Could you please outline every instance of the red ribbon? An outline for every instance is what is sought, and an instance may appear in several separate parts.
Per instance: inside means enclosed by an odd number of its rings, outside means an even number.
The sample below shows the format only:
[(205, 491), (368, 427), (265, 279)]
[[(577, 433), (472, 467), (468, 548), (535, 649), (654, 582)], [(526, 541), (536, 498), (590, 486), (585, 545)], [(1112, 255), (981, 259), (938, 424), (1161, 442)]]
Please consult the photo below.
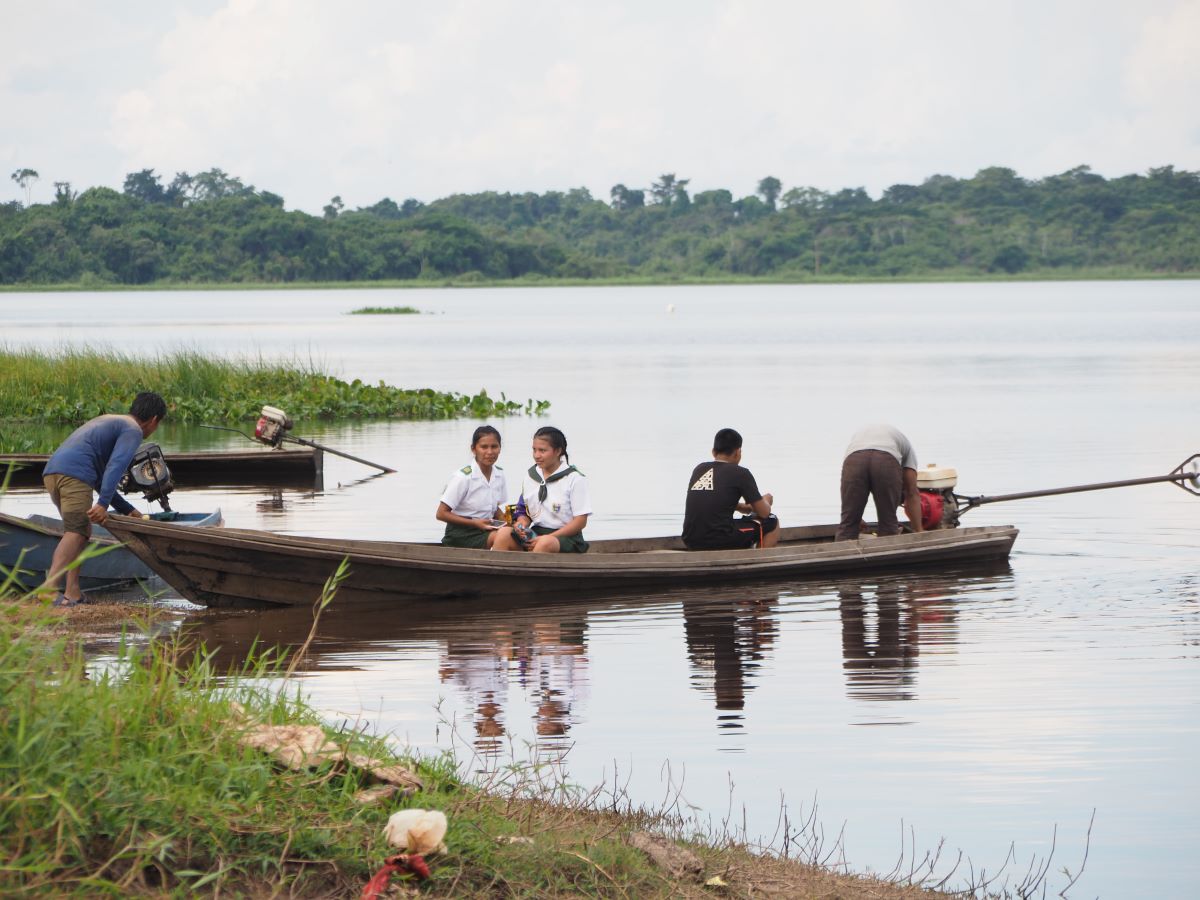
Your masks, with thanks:
[(377, 900), (387, 888), (393, 874), (398, 873), (414, 875), (418, 880), (427, 880), (430, 876), (430, 871), (428, 865), (422, 856), (418, 854), (398, 855), (387, 858), (384, 865), (368, 882), (364, 887), (362, 894), (363, 900)]

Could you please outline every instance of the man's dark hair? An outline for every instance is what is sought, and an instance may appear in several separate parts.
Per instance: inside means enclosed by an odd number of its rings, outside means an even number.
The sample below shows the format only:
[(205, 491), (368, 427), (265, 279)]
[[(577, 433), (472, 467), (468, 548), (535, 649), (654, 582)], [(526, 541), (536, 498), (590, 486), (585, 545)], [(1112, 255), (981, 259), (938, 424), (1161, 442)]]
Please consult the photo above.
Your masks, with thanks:
[(139, 392), (130, 407), (130, 415), (141, 422), (146, 422), (153, 418), (157, 417), (160, 421), (165, 418), (167, 411), (166, 403), (160, 395), (154, 392)]
[(736, 430), (729, 428), (725, 428), (718, 431), (715, 436), (712, 450), (714, 454), (723, 455), (729, 455), (742, 447), (743, 443), (742, 436)]

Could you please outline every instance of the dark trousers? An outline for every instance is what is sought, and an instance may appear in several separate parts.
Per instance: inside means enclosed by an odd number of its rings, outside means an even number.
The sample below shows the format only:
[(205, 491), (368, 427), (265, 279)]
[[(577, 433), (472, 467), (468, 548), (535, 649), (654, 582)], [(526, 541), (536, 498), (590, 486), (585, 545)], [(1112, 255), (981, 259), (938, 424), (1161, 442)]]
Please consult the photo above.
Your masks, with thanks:
[(878, 450), (861, 450), (848, 455), (843, 462), (841, 477), (841, 518), (835, 540), (853, 540), (859, 536), (861, 520), (869, 495), (873, 498), (878, 522), (878, 535), (897, 535), (900, 530), (896, 511), (902, 501), (903, 485), (902, 471), (899, 462), (889, 453)]

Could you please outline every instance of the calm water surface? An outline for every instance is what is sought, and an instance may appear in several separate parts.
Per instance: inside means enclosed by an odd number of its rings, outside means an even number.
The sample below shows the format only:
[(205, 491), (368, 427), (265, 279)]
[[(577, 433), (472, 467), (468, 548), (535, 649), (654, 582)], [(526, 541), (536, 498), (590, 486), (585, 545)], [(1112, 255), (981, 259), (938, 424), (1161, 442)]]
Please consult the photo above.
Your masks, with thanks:
[[(467, 766), (483, 770), (515, 757), (552, 761), (580, 785), (619, 784), (635, 801), (655, 805), (677, 792), (703, 822), (731, 822), (776, 846), (781, 806), (795, 822), (813, 810), (830, 843), (843, 827), (843, 855), (850, 868), (889, 871), (901, 853), (922, 855), (944, 839), (943, 860), (968, 855), (975, 870), (999, 871), (1013, 845), (1007, 885), (1052, 851), (1052, 894), (1081, 866), (1094, 810), (1086, 869), (1070, 896), (1194, 896), (1199, 877), (1200, 740), (1200, 501), (1167, 484), (990, 506), (967, 514), (969, 524), (1015, 524), (1022, 530), (1009, 564), (980, 569), (580, 600), (562, 594), (529, 609), (448, 603), (406, 611), (331, 611), (305, 676), (311, 699), (333, 719), (365, 720), (422, 751), (453, 747)], [(549, 417), (502, 421), (508, 472), (528, 467), (528, 438), (539, 423), (561, 426), (595, 496), (592, 538), (677, 532), (687, 476), (723, 425), (745, 434), (745, 458), (787, 525), (836, 521), (841, 451), (853, 429), (870, 420), (895, 421), (912, 439), (921, 460), (958, 468), (960, 492), (992, 494), (1164, 473), (1200, 448), (1200, 284), (1162, 283), (548, 289), (0, 295), (0, 340), (9, 347), (108, 346), (134, 353), (180, 349), (312, 361), (343, 377), (553, 401)], [(400, 469), (388, 477), (332, 457), (321, 489), (177, 492), (176, 509), (222, 508), (230, 525), (304, 534), (432, 540), (440, 533), (432, 514), (448, 472), (466, 463), (471, 421), (328, 426), (300, 421), (295, 432)], [(309, 626), (302, 612), (187, 616), (233, 660), (259, 635), (271, 642), (301, 641)], [(167, 450), (245, 445), (236, 435), (166, 426), (157, 435)], [(422, 316), (348, 317), (345, 311), (364, 305), (416, 305)], [(6, 511), (48, 511), (37, 493), (4, 497)]]

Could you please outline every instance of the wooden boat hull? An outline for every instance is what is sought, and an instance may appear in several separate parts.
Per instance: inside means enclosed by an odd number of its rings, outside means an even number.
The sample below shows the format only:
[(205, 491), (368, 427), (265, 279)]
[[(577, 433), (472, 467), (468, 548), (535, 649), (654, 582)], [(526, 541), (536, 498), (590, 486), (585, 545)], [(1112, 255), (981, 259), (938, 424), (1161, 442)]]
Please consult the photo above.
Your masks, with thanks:
[(311, 605), (343, 557), (349, 559), (350, 575), (338, 591), (339, 603), (468, 597), (563, 597), (644, 587), (851, 574), (881, 569), (901, 569), (1007, 558), (1018, 532), (1011, 526), (964, 528), (834, 543), (835, 525), (783, 529), (780, 546), (772, 549), (686, 552), (678, 537), (593, 541), (589, 554), (526, 554), (449, 548), (436, 544), (343, 540), (279, 535), (260, 531), (223, 529), (219, 532), (183, 529), (166, 524), (128, 520), (114, 525), (113, 532), (147, 565), (188, 600), (210, 606)]
[[(323, 476), (323, 453), (320, 449), (303, 447), (295, 449), (257, 449), (233, 451), (165, 452), (165, 457), (177, 487), (186, 488), (232, 485), (275, 484), (312, 484)], [(21, 467), (15, 469), (10, 483), (14, 488), (42, 484), (42, 472), (50, 456), (42, 454), (0, 454), (0, 481), (10, 463)]]
[[(0, 572), (0, 582), (8, 576), (4, 573), (15, 570), (15, 581), (26, 589), (32, 589), (42, 584), (63, 531), (61, 520), (39, 515), (22, 518), (0, 513), (0, 565), (5, 572)], [(154, 572), (136, 556), (121, 546), (118, 540), (104, 528), (93, 526), (92, 546), (113, 548), (103, 554), (85, 561), (81, 568), (81, 587), (85, 590), (109, 588), (153, 577)], [(179, 513), (175, 520), (180, 528), (213, 528), (224, 524), (220, 509), (210, 513)]]

